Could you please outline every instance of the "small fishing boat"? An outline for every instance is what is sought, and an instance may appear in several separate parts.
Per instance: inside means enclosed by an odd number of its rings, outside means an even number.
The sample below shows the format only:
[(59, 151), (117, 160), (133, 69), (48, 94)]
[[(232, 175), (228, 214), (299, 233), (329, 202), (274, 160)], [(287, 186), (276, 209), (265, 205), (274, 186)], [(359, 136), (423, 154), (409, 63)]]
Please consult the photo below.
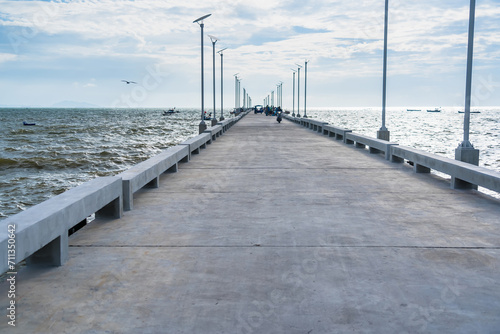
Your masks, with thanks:
[[(470, 113), (478, 114), (482, 112), (479, 111), (470, 111)], [(458, 111), (458, 113), (461, 113), (462, 114), (466, 112), (462, 111)]]
[(432, 112), (436, 113), (441, 112), (441, 109), (440, 108), (437, 108), (433, 109), (428, 109), (427, 112)]
[(25, 126), (34, 126), (37, 124), (35, 123), (31, 123), (24, 121), (23, 124)]
[(421, 109), (407, 109), (407, 111), (410, 111), (408, 112), (413, 111), (421, 111)]
[(179, 113), (179, 111), (175, 111), (175, 108), (172, 108), (167, 111), (164, 111), (163, 113), (164, 117), (165, 115), (169, 115), (177, 113)]

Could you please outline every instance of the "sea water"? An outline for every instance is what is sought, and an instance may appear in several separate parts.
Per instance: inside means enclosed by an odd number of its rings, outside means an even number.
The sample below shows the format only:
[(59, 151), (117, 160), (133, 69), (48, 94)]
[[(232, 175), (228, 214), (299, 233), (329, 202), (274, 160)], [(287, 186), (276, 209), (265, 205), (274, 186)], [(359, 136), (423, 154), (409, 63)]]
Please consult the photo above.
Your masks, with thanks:
[[(163, 109), (0, 109), (0, 220), (96, 177), (101, 176), (115, 175), (135, 164), (157, 154), (163, 149), (173, 146), (197, 134), (200, 115), (193, 110), (181, 110), (175, 114), (163, 116)], [(24, 126), (22, 122), (35, 123), (35, 126)]]
[[(194, 109), (178, 109), (179, 113), (163, 116), (163, 109), (41, 109), (5, 108), (0, 110), (0, 220), (14, 214), (98, 176), (115, 175), (171, 146), (175, 145), (198, 134), (198, 126), (201, 112)], [(463, 138), (463, 114), (458, 113), (459, 108), (443, 108), (441, 113), (427, 113), (425, 109), (434, 109), (422, 107), (420, 111), (408, 111), (404, 108), (388, 108), (386, 115), (386, 125), (391, 133), (391, 141), (448, 157), (454, 158), (454, 151)], [(480, 151), (480, 165), (500, 172), (500, 108), (478, 108), (479, 114), (471, 114), (470, 141)], [(381, 125), (381, 108), (323, 108), (307, 110), (307, 115), (334, 125), (351, 129), (355, 132), (375, 137)], [(37, 125), (24, 126), (23, 121)], [(269, 122), (275, 122), (274, 117), (269, 117)], [(226, 118), (231, 116), (226, 112)]]

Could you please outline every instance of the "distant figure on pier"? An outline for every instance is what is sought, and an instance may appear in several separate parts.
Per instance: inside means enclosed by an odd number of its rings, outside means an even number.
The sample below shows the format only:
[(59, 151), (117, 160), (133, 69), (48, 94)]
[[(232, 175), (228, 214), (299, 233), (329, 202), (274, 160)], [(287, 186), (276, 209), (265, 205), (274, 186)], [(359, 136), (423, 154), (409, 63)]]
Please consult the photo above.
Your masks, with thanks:
[(265, 108), (265, 113), (267, 117), (271, 111), (271, 109), (268, 104)]

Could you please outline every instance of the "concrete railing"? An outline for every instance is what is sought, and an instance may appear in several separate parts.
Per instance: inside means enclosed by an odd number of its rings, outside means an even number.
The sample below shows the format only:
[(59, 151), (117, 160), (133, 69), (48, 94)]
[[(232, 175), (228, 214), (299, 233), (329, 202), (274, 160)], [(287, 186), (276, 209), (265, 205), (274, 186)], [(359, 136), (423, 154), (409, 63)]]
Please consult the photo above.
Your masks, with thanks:
[(128, 211), (133, 209), (133, 194), (144, 187), (147, 186), (154, 188), (159, 188), (159, 183), (160, 175), (166, 172), (177, 172), (179, 162), (188, 162), (190, 157), (189, 147), (185, 145), (177, 145), (177, 146), (169, 148), (161, 153), (142, 162), (119, 174), (123, 181), (123, 204), (124, 210)]
[[(112, 177), (100, 177), (87, 182), (2, 221), (2, 225), (13, 229), (14, 243), (7, 233), (7, 228), (0, 230), (0, 268), (2, 272), (15, 270), (14, 265), (26, 259), (30, 263), (42, 263), (54, 265), (62, 265), (68, 259), (68, 236), (71, 231), (85, 225), (88, 217), (94, 213), (98, 216), (110, 216), (118, 218), (122, 217), (122, 177), (116, 176)], [(8, 245), (13, 243), (15, 247), (15, 258), (8, 257), (7, 253)]]
[(203, 133), (195, 137), (189, 139), (180, 144), (181, 145), (187, 145), (189, 148), (189, 158), (190, 160), (192, 154), (199, 154), (201, 149), (205, 149), (207, 144), (211, 144), (212, 140), (212, 137), (210, 133)]
[[(358, 148), (364, 148), (368, 147), (370, 153), (383, 153), (386, 159), (395, 162), (403, 162), (406, 160), (413, 164), (414, 171), (417, 173), (429, 173), (432, 169), (451, 176), (451, 188), (455, 189), (466, 188), (476, 188), (480, 186), (493, 191), (500, 193), (500, 173), (486, 168), (477, 166), (464, 162), (444, 157), (409, 147), (401, 146), (397, 143), (374, 138), (354, 133), (350, 130), (333, 126), (326, 123), (318, 122), (323, 124), (322, 134), (342, 140), (346, 144), (354, 145)], [(286, 115), (284, 118), (306, 127), (311, 128), (311, 124), (316, 124), (310, 119), (304, 119)]]
[(328, 123), (326, 122), (319, 121), (310, 119), (306, 119), (309, 120), (304, 124), (308, 124), (308, 128), (318, 132), (323, 133), (324, 126), (328, 125)]
[(333, 126), (331, 125), (325, 125), (323, 128), (323, 133), (324, 135), (328, 135), (330, 137), (334, 137), (335, 139), (345, 141), (346, 134), (352, 132), (352, 130), (347, 129)]
[(222, 121), (219, 121), (217, 124), (222, 126), (223, 132), (226, 132), (229, 128), (231, 125), (231, 119), (226, 119)]
[(199, 149), (212, 142), (213, 136), (218, 137), (249, 112), (244, 112), (237, 117), (231, 118), (212, 128), (208, 132), (190, 139), (174, 147), (169, 148), (158, 155), (136, 165), (116, 176), (102, 177), (91, 180), (2, 221), (2, 225), (6, 227), (0, 230), (0, 272), (15, 271), (15, 265), (24, 260), (29, 264), (40, 263), (54, 265), (63, 265), (68, 258), (68, 237), (87, 224), (87, 218), (95, 213), (96, 217), (105, 216), (117, 218), (121, 218), (124, 209), (129, 210), (133, 209), (133, 193), (146, 186), (158, 187), (160, 175), (166, 172), (177, 172), (179, 162), (189, 162), (192, 153), (199, 153)]
[(383, 140), (370, 137), (350, 132), (345, 134), (345, 138), (344, 142), (347, 144), (354, 144), (358, 148), (364, 148), (368, 147), (370, 153), (384, 153), (386, 160), (389, 160), (391, 155), (391, 147), (399, 144), (390, 142)]
[(237, 119), (235, 118), (231, 118), (220, 121), (217, 124), (222, 126), (223, 128), (223, 132), (225, 132), (237, 122)]
[(211, 135), (211, 139), (215, 141), (217, 138), (223, 134), (223, 129), (222, 125), (216, 125), (204, 131), (204, 133), (208, 133)]
[(403, 162), (407, 160), (413, 164), (414, 171), (417, 173), (429, 173), (432, 169), (451, 176), (451, 187), (455, 189), (468, 188), (476, 188), (477, 185), (500, 193), (500, 173), (464, 162), (444, 157), (409, 147), (401, 146), (395, 146), (391, 148), (391, 155), (390, 160), (394, 162)]

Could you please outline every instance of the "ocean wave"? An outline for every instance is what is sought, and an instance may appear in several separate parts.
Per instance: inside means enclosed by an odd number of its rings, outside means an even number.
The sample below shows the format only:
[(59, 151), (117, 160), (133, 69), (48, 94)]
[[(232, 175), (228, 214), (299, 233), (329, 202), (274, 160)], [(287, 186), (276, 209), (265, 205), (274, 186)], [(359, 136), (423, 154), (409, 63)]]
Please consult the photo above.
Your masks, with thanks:
[(43, 169), (50, 170), (63, 169), (84, 168), (89, 166), (89, 162), (85, 160), (75, 160), (63, 158), (36, 157), (34, 158), (20, 158), (16, 159), (0, 158), (0, 170), (13, 169), (30, 169), (39, 170)]

